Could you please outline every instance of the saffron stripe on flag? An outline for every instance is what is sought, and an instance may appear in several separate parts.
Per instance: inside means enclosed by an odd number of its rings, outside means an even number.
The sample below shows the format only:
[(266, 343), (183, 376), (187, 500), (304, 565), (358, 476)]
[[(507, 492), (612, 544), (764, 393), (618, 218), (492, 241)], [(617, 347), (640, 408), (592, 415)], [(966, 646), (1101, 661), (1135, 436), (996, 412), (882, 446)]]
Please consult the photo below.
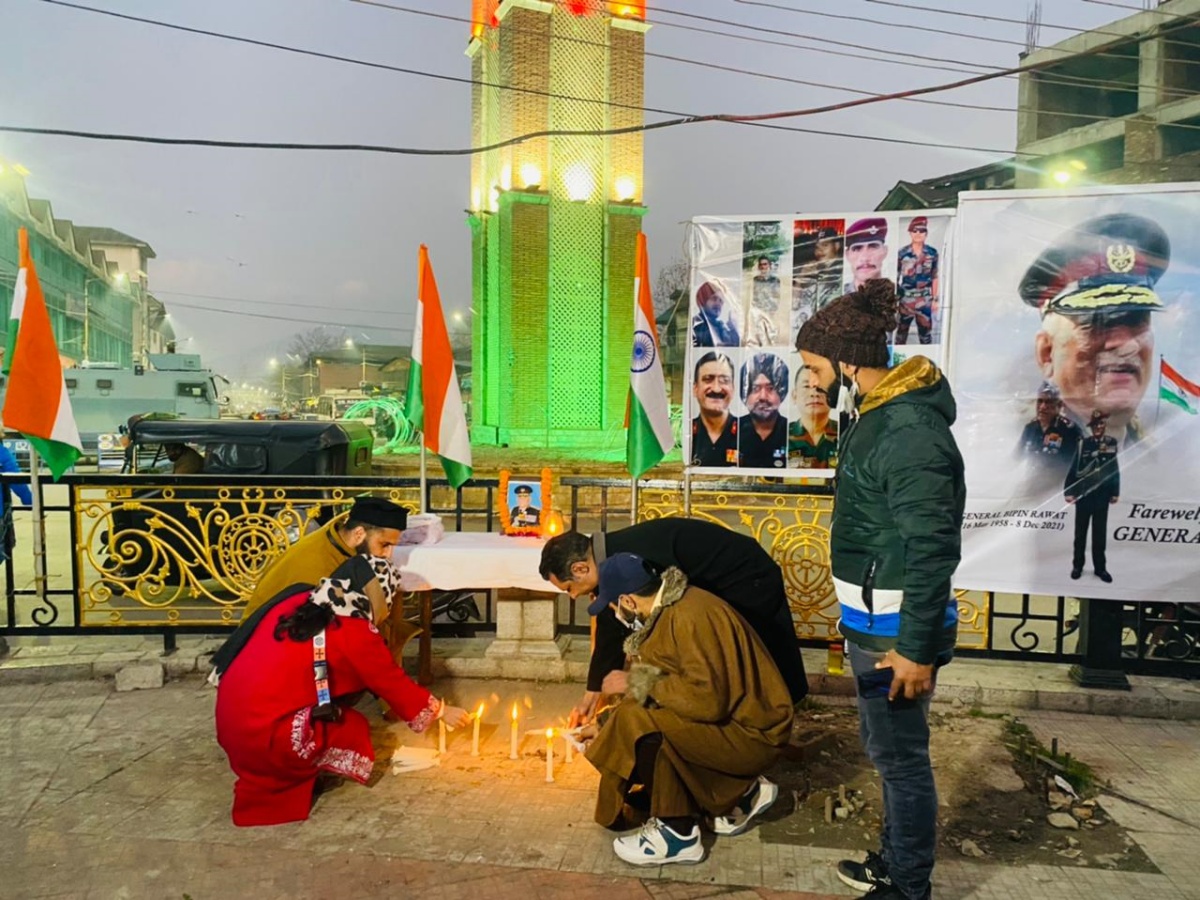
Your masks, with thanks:
[(1184, 392), (1200, 399), (1200, 386), (1187, 379), (1171, 366), (1165, 359), (1160, 359), (1161, 372), (1163, 376)]
[(8, 383), (1, 415), (6, 426), (21, 433), (44, 459), (56, 481), (82, 456), (81, 442), (72, 410), (53, 329), (34, 262), (30, 253), (27, 229), (21, 228), (18, 233), (19, 271), (9, 326), (10, 348), (5, 360)]

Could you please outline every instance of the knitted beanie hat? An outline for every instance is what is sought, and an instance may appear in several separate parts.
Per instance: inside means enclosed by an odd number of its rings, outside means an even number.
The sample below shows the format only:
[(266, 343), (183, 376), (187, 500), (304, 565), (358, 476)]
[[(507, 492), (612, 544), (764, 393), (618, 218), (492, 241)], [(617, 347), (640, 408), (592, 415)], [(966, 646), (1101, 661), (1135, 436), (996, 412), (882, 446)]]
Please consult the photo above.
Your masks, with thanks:
[(871, 368), (885, 368), (889, 361), (888, 335), (896, 328), (898, 300), (894, 283), (887, 279), (870, 279), (856, 290), (833, 301), (816, 313), (801, 326), (796, 339), (796, 350), (811, 352), (835, 362)]

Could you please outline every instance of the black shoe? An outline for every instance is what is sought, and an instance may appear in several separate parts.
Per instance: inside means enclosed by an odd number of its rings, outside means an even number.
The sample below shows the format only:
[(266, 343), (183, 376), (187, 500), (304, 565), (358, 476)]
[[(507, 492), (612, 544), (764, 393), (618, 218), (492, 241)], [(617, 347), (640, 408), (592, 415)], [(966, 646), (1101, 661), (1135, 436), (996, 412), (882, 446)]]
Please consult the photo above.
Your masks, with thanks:
[(1101, 579), (1104, 583), (1112, 583), (1113, 580), (1113, 576), (1105, 570), (1097, 570), (1095, 573), (1097, 577)]
[(1075, 567), (1071, 570), (1070, 577), (1073, 580), (1077, 580), (1081, 577), (1082, 571), (1082, 567)]
[[(886, 885), (880, 885), (863, 896), (863, 900), (914, 900), (891, 884)], [(925, 893), (919, 900), (931, 900), (931, 887)]]
[(886, 867), (880, 855), (874, 852), (868, 852), (865, 860), (861, 862), (853, 860), (843, 860), (839, 862), (836, 868), (837, 877), (848, 886), (857, 890), (867, 892), (882, 886), (890, 887), (890, 880), (888, 876)]

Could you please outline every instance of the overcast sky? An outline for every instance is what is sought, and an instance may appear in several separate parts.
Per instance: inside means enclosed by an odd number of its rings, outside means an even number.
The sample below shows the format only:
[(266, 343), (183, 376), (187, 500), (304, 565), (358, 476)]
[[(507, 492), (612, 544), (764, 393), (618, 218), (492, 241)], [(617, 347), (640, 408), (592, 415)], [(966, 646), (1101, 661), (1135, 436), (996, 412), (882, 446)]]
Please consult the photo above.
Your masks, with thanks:
[[(217, 369), (239, 379), (258, 376), (294, 332), (326, 321), (382, 342), (407, 343), (411, 329), (418, 244), (428, 243), (446, 308), (467, 310), (469, 299), (468, 159), (359, 154), (180, 148), (0, 134), (0, 154), (29, 168), (29, 194), (50, 199), (57, 217), (118, 228), (152, 244), (151, 288), (168, 306), (184, 351), (195, 348)], [(368, 143), (441, 148), (469, 145), (469, 86), (376, 70), (157, 28), (30, 0), (2, 0), (4, 52), (0, 54), (0, 124), (222, 139)], [(1015, 113), (893, 102), (789, 121), (802, 128), (931, 142), (924, 147), (722, 124), (696, 125), (646, 135), (646, 220), (651, 261), (655, 268), (682, 254), (683, 221), (694, 215), (871, 209), (898, 179), (917, 180), (987, 162), (1013, 150)], [(956, 80), (963, 66), (933, 58), (1006, 66), (1016, 65), (1025, 28), (862, 0), (773, 0), (791, 11), (731, 0), (651, 0), (647, 50), (687, 60), (878, 93)], [(106, 9), (423, 71), (468, 77), (467, 25), (336, 0), (93, 0)], [(647, 59), (646, 105), (689, 113), (747, 113), (808, 107), (852, 98), (845, 90), (805, 86), (659, 58)], [(1085, 0), (1043, 0), (1043, 22), (1086, 30), (1122, 16), (1122, 11)], [(1017, 102), (1015, 78), (937, 96), (948, 101), (1012, 109)], [(932, 0), (947, 9), (1021, 18), (1025, 0)], [(469, 17), (471, 0), (394, 0), (397, 5)], [(754, 32), (659, 12), (668, 9), (731, 20), (758, 29)], [(814, 50), (777, 47), (730, 38), (729, 34), (809, 44)], [(1071, 32), (1043, 27), (1041, 43), (1053, 43)], [(812, 11), (863, 17), (865, 22), (821, 18)], [(989, 40), (929, 33), (932, 28), (969, 33)], [(946, 149), (960, 143), (997, 152)], [(847, 58), (818, 50), (860, 54), (871, 59)], [(880, 49), (926, 58), (886, 57)], [(678, 24), (722, 32), (701, 35)]]

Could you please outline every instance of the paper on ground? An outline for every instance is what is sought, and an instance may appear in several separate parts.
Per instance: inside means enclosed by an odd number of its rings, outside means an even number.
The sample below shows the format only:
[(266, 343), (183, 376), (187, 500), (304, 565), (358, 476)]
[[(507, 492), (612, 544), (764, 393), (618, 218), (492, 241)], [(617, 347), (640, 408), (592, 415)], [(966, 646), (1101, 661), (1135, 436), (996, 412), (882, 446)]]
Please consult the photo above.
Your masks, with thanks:
[(392, 755), (392, 774), (399, 774), (431, 768), (441, 765), (438, 751), (430, 748), (413, 748), (401, 746)]

